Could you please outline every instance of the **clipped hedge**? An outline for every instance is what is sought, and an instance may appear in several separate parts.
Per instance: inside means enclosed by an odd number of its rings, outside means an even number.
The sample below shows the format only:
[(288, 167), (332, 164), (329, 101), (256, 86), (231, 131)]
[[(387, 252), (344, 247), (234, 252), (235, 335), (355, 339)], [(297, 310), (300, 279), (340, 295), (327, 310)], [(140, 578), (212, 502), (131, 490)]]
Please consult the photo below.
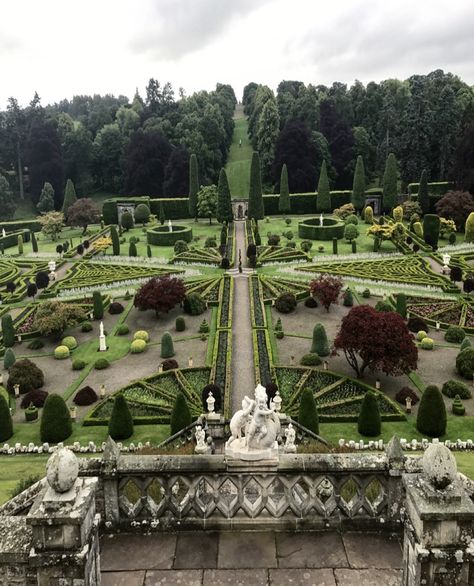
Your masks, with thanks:
[[(428, 182), (428, 194), (435, 196), (442, 196), (446, 194), (450, 190), (454, 189), (454, 183), (446, 181), (441, 182)], [(419, 182), (417, 182), (408, 184), (408, 193), (411, 195), (417, 195), (419, 188)]]
[(166, 246), (172, 246), (179, 240), (187, 242), (191, 242), (193, 237), (192, 229), (191, 227), (172, 225), (172, 231), (169, 231), (169, 227), (166, 225), (153, 228), (147, 230), (147, 242), (149, 245)]
[(323, 220), (323, 226), (320, 225), (320, 218), (310, 218), (298, 223), (298, 234), (301, 239), (317, 240), (330, 241), (334, 238), (340, 239), (344, 237), (345, 225), (343, 221), (336, 218), (329, 218), (325, 217)]
[(65, 345), (61, 345), (57, 347), (56, 347), (54, 351), (54, 358), (60, 360), (66, 359), (70, 356), (70, 352), (69, 348)]
[(134, 339), (131, 344), (130, 347), (130, 352), (133, 354), (141, 353), (144, 352), (147, 346), (146, 341), (142, 339)]
[[(8, 234), (4, 237), (0, 235), (0, 248), (3, 244), (3, 248), (6, 249), (12, 247), (17, 246), (19, 237), (21, 236), (24, 242), (29, 242), (31, 237), (31, 233), (29, 229), (22, 229), (24, 230), (19, 230)], [(1, 234), (1, 228), (0, 231)]]

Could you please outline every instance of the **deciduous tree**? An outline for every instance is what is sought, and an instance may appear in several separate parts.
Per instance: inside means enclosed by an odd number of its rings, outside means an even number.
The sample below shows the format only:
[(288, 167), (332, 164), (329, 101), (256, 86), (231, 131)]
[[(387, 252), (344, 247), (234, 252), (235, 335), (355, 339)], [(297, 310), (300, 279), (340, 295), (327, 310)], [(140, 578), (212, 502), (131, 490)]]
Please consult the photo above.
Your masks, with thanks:
[(316, 279), (310, 282), (310, 291), (312, 296), (316, 298), (328, 312), (331, 304), (337, 304), (343, 284), (342, 280), (338, 277), (327, 274), (322, 274)]
[(217, 202), (218, 196), (217, 189), (215, 185), (208, 186), (202, 187), (198, 193), (197, 207), (197, 211), (199, 216), (209, 218), (209, 223), (212, 224), (212, 217), (216, 215), (217, 207)]
[(3, 220), (12, 220), (16, 207), (13, 193), (10, 188), (9, 184), (7, 180), (4, 176), (0, 174), (0, 204), (1, 216)]
[(67, 223), (71, 226), (81, 226), (83, 229), (83, 235), (85, 235), (89, 224), (96, 223), (100, 220), (100, 212), (97, 206), (93, 200), (89, 198), (82, 198), (70, 206), (68, 210)]
[(448, 219), (452, 219), (458, 228), (459, 230), (465, 223), (467, 218), (471, 212), (474, 212), (474, 199), (471, 193), (459, 191), (448, 191), (436, 204), (436, 210), (439, 216)]
[(140, 287), (134, 298), (134, 306), (142, 310), (154, 310), (158, 318), (160, 312), (166, 313), (185, 300), (186, 290), (182, 280), (175, 277), (165, 276), (163, 277), (156, 277), (151, 279)]
[(362, 377), (367, 368), (371, 371), (383, 371), (386, 375), (398, 376), (417, 369), (418, 352), (413, 336), (409, 331), (402, 317), (397, 312), (379, 312), (367, 305), (361, 305), (352, 308), (348, 314), (343, 318), (340, 329), (334, 341), (335, 351), (342, 350), (349, 364), (355, 371), (358, 377)]

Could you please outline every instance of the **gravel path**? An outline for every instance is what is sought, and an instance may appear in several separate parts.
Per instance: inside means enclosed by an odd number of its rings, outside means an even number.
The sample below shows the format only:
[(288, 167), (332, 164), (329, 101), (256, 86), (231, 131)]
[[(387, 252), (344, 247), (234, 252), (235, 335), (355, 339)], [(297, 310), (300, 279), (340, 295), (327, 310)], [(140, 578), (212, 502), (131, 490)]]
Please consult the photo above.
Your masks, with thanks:
[[(250, 318), (250, 306), (248, 276), (237, 274), (234, 278), (234, 292), (232, 340), (232, 413), (241, 408), (242, 399), (247, 395), (252, 395), (255, 386), (251, 323)], [(236, 240), (237, 260), (239, 248), (242, 252), (242, 264), (246, 267), (245, 234), (245, 222), (236, 220)]]

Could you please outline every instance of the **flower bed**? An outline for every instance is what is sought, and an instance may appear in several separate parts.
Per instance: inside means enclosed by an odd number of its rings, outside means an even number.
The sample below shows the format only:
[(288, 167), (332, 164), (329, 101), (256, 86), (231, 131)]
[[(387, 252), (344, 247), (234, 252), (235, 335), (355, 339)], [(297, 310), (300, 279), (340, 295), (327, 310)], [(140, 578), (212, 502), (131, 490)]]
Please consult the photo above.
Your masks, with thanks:
[(178, 254), (173, 257), (170, 262), (172, 264), (198, 264), (204, 265), (219, 266), (221, 261), (221, 256), (217, 248), (192, 248), (189, 250)]
[(293, 262), (311, 262), (311, 257), (300, 249), (278, 246), (260, 246), (258, 249), (257, 262), (262, 265), (270, 264), (274, 264), (286, 262), (288, 263)]
[(455, 325), (463, 327), (469, 333), (474, 333), (474, 299), (467, 297), (460, 297), (456, 300), (446, 300), (434, 299), (411, 296), (407, 298), (407, 310), (410, 314), (418, 316), (424, 319), (429, 325), (434, 326), (439, 321), (441, 329), (445, 329), (451, 325)]

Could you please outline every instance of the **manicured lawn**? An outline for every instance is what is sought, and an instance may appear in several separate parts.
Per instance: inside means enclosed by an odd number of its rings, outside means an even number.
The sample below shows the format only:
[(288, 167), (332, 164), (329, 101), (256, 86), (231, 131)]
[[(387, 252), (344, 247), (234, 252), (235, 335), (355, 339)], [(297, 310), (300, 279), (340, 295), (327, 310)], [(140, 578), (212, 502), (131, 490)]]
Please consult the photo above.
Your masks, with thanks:
[[(237, 108), (236, 114), (233, 141), (230, 148), (226, 171), (228, 178), (232, 198), (237, 198), (248, 197), (250, 177), (250, 168), (252, 153), (253, 150), (249, 140), (247, 132), (248, 126), (247, 119), (243, 116), (243, 112)], [(239, 146), (240, 140), (242, 141), (242, 146)]]

